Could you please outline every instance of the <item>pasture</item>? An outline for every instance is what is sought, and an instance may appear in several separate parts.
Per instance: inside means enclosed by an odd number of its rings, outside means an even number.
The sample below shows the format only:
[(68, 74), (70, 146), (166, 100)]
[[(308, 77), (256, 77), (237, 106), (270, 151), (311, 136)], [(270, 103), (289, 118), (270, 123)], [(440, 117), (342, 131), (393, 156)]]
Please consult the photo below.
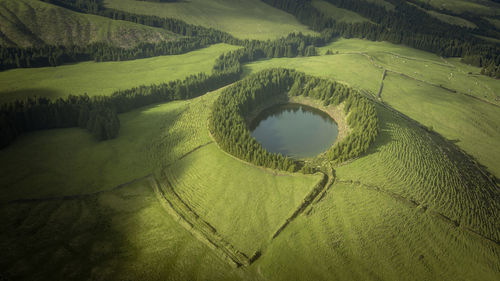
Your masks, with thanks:
[(200, 25), (217, 29), (227, 32), (236, 37), (242, 39), (256, 39), (260, 40), (275, 39), (282, 37), (294, 32), (297, 33), (301, 32), (305, 34), (315, 34), (309, 28), (301, 24), (292, 15), (272, 7), (258, 0), (200, 0), (182, 1), (175, 3), (164, 3), (129, 0), (105, 0), (104, 2), (107, 7), (134, 13), (141, 14), (175, 18), (179, 19), (191, 24)]
[[(222, 88), (193, 99), (146, 106), (119, 115), (121, 129), (117, 138), (98, 142), (86, 130), (77, 128), (37, 131), (24, 134), (0, 152), (0, 222), (0, 280), (246, 280), (250, 281), (279, 280), (442, 280), (473, 281), (498, 280), (500, 275), (500, 189), (484, 168), (500, 178), (500, 82), (479, 74), (479, 68), (464, 64), (457, 58), (447, 58), (399, 45), (355, 39), (338, 39), (319, 49), (319, 56), (265, 59), (244, 64), (242, 78), (269, 68), (284, 67), (347, 84), (375, 103), (380, 132), (367, 152), (345, 162), (334, 165), (324, 156), (307, 160), (307, 165), (329, 173), (291, 173), (255, 166), (223, 151), (209, 133), (208, 125), (213, 106)], [(109, 95), (116, 91), (143, 85), (163, 83), (201, 72), (211, 73), (216, 57), (241, 47), (218, 44), (185, 54), (121, 62), (86, 62), (50, 68), (18, 69), (0, 72), (0, 103), (37, 95), (53, 99), (70, 95)], [(170, 17), (228, 32), (239, 39), (275, 39), (293, 32), (315, 34), (291, 15), (256, 0), (194, 0), (171, 3), (128, 0), (104, 0), (105, 6), (133, 13)], [(133, 37), (136, 25), (71, 12), (34, 0), (0, 1), (0, 16), (11, 19), (8, 10), (14, 9), (33, 31), (37, 19), (51, 27), (40, 40), (60, 42), (59, 33), (74, 33), (73, 26), (85, 26), (84, 40), (119, 40), (118, 33), (131, 31), (132, 40), (175, 40), (175, 36), (142, 26), (138, 32), (146, 37)], [(497, 13), (499, 5), (487, 0), (430, 0), (429, 4), (459, 12), (471, 10), (485, 16)], [(354, 130), (346, 125), (352, 113), (343, 114), (348, 101), (334, 107), (302, 96), (290, 100), (318, 107), (336, 118), (344, 139)], [(312, 3), (337, 21), (362, 22), (368, 20), (321, 0)], [(32, 42), (39, 33), (23, 33), (8, 24), (0, 24), (0, 36), (7, 28), (16, 42)], [(445, 21), (466, 24), (458, 19), (430, 12)], [(394, 6), (385, 0), (368, 0), (392, 10)], [(35, 7), (40, 18), (29, 19), (29, 7)]]
[[(0, 207), (0, 214), (6, 230), (0, 232), (0, 249), (7, 253), (0, 260), (5, 276), (27, 281), (36, 271), (41, 280), (66, 279), (124, 280), (142, 278), (157, 280), (185, 278), (191, 280), (288, 280), (298, 278), (357, 280), (415, 280), (443, 278), (458, 280), (493, 280), (498, 274), (500, 252), (497, 246), (481, 236), (498, 238), (498, 217), (484, 215), (498, 208), (494, 199), (499, 193), (489, 185), (472, 162), (462, 157), (453, 145), (382, 107), (377, 107), (382, 132), (366, 156), (337, 167), (335, 184), (273, 239), (272, 235), (318, 182), (321, 177), (280, 173), (248, 164), (222, 152), (209, 136), (206, 124), (211, 105), (220, 92), (216, 91), (195, 99), (151, 106), (120, 115), (123, 130), (118, 138), (101, 143), (119, 160), (95, 158), (104, 151), (90, 146), (85, 154), (64, 154), (57, 151), (85, 136), (82, 131), (72, 140), (71, 128), (28, 134), (3, 152), (24, 142), (25, 148), (42, 143), (41, 138), (51, 138), (46, 143), (53, 146), (52, 152), (32, 159), (29, 151), (17, 161), (33, 167), (47, 162), (54, 174), (50, 178), (64, 178), (67, 182), (46, 182), (38, 186), (32, 184), (41, 179), (29, 174), (33, 183), (19, 183), (20, 192), (2, 201), (31, 198), (40, 200), (10, 202)], [(259, 250), (262, 256), (248, 266), (234, 269), (214, 247), (186, 224), (185, 219), (195, 225), (209, 223), (223, 240), (248, 256)], [(174, 194), (164, 188), (168, 185), (198, 217), (194, 220), (173, 216), (166, 207)], [(107, 186), (98, 174), (104, 166), (103, 174), (122, 173)], [(62, 169), (83, 161), (97, 170)], [(97, 184), (70, 188), (85, 176)], [(21, 168), (19, 163), (10, 173), (2, 176), (2, 183)], [(160, 196), (155, 186), (159, 183), (165, 197)], [(81, 171), (81, 176), (66, 176), (73, 171)], [(121, 186), (127, 176), (132, 182)], [(468, 228), (479, 231), (480, 235), (472, 233)], [(57, 197), (48, 200), (41, 197)]]
[(323, 54), (328, 50), (340, 53), (332, 55), (324, 55), (316, 57), (291, 58), (281, 58), (257, 61), (245, 65), (245, 73), (249, 74), (269, 67), (288, 67), (314, 75), (333, 79), (376, 95), (380, 89), (383, 71), (387, 69), (387, 76), (384, 81), (381, 96), (382, 100), (403, 113), (428, 126), (432, 126), (434, 130), (449, 139), (455, 141), (458, 146), (474, 157), (498, 177), (500, 173), (498, 162), (500, 155), (496, 142), (500, 126), (498, 117), (500, 113), (500, 83), (496, 80), (478, 74), (479, 68), (460, 63), (458, 59), (445, 59), (432, 54), (385, 42), (373, 42), (356, 39), (340, 39), (320, 49)]
[(445, 9), (457, 13), (471, 12), (475, 14), (484, 15), (493, 15), (498, 14), (498, 11), (500, 11), (500, 5), (492, 1), (486, 0), (428, 0), (427, 3), (438, 9)]
[(86, 45), (90, 43), (102, 42), (125, 48), (133, 47), (142, 42), (155, 42), (175, 40), (178, 35), (163, 29), (150, 27), (125, 21), (116, 21), (98, 16), (79, 13), (37, 0), (0, 0), (0, 33), (0, 46), (18, 46), (22, 47), (37, 46), (42, 44), (57, 45)]
[(352, 11), (336, 7), (336, 6), (326, 1), (320, 0), (313, 0), (312, 3), (313, 7), (317, 8), (318, 10), (323, 12), (327, 16), (332, 18), (338, 22), (357, 23), (361, 22), (370, 21), (369, 20)]
[(81, 95), (86, 93), (90, 96), (99, 95), (109, 95), (118, 90), (123, 90), (142, 85), (158, 84), (178, 79), (183, 79), (187, 76), (201, 72), (210, 73), (217, 57), (223, 53), (240, 48), (226, 44), (217, 44), (206, 48), (179, 55), (163, 56), (136, 60), (116, 62), (85, 62), (54, 67), (49, 67), (25, 69), (16, 69), (0, 72), (0, 102), (5, 102), (32, 96), (41, 96), (53, 99), (70, 95)]
[(77, 197), (73, 199), (4, 204), (0, 205), (0, 216), (3, 228), (0, 232), (0, 248), (5, 252), (0, 258), (2, 277), (17, 280), (40, 280), (166, 280), (203, 280), (207, 278), (215, 280), (247, 280), (239, 270), (233, 268), (223, 260), (211, 249), (195, 238), (166, 212), (153, 190), (150, 178), (135, 183), (99, 194)]

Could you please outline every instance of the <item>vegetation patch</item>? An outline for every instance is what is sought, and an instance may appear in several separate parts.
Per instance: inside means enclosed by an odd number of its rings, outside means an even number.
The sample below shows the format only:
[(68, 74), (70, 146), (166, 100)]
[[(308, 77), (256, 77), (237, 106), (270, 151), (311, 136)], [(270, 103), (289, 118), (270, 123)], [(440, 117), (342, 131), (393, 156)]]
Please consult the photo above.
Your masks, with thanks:
[(37, 0), (0, 0), (0, 16), (3, 20), (0, 24), (0, 46), (23, 47), (40, 46), (44, 44), (58, 46), (85, 46), (92, 43), (104, 43), (124, 48), (131, 48), (142, 43), (157, 43), (163, 41), (176, 40), (181, 36), (165, 29), (149, 27), (135, 23), (123, 21), (116, 21), (93, 15), (87, 15), (75, 12)]
[(225, 89), (214, 105), (213, 111), (209, 124), (211, 132), (215, 139), (222, 148), (229, 153), (254, 164), (261, 166), (289, 171), (296, 171), (300, 169), (300, 163), (282, 155), (267, 152), (255, 139), (251, 137), (245, 121), (245, 117), (267, 100), (274, 97), (286, 95), (293, 96), (304, 96), (321, 100), (325, 106), (344, 104), (344, 111), (347, 117), (347, 123), (352, 131), (342, 142), (338, 142), (327, 152), (327, 158), (334, 163), (339, 163), (364, 153), (375, 139), (378, 132), (378, 123), (374, 107), (367, 99), (362, 97), (358, 92), (338, 83), (332, 81), (316, 78), (287, 69), (270, 69), (248, 77), (234, 86)]
[(476, 162), (465, 155), (451, 143), (439, 135), (418, 126), (417, 123), (395, 111), (389, 111), (381, 107), (376, 108), (382, 124), (378, 141), (375, 146), (370, 149), (369, 154), (346, 165), (341, 166), (336, 169), (337, 179), (357, 181), (386, 190), (412, 201), (424, 208), (441, 213), (455, 224), (465, 228), (469, 228), (489, 239), (500, 242), (500, 211), (500, 192), (498, 188)]
[(179, 19), (191, 24), (200, 25), (213, 28), (227, 32), (236, 37), (242, 39), (256, 39), (261, 40), (276, 39), (287, 35), (294, 32), (301, 32), (305, 34), (315, 34), (308, 27), (301, 24), (293, 16), (265, 4), (258, 0), (237, 1), (231, 0), (202, 0), (180, 1), (176, 3), (151, 3), (132, 0), (106, 0), (105, 5), (109, 8), (146, 15), (153, 15), (161, 17), (169, 17)]
[(330, 17), (339, 22), (343, 22), (354, 23), (369, 21), (369, 20), (351, 11), (339, 8), (333, 5), (328, 2), (321, 0), (313, 0), (311, 4), (326, 15)]
[(9, 102), (17, 99), (21, 100), (35, 96), (53, 99), (62, 98), (71, 95), (82, 95), (86, 93), (90, 96), (103, 95), (110, 95), (119, 90), (123, 90), (144, 85), (159, 84), (183, 78), (201, 72), (210, 74), (216, 59), (223, 53), (234, 50), (240, 47), (224, 44), (216, 44), (209, 47), (179, 55), (162, 56), (131, 61), (109, 62), (85, 62), (54, 67), (19, 69), (0, 72), (0, 103)]
[[(166, 169), (165, 174), (165, 179), (160, 179), (162, 189), (166, 198), (175, 210), (194, 231), (199, 233), (212, 244), (224, 252), (223, 256), (227, 257), (236, 265), (248, 265), (262, 253), (274, 233), (279, 227), (294, 211), (303, 201), (306, 196), (314, 186), (324, 187), (323, 176), (319, 175), (310, 176), (297, 174), (278, 173), (267, 170), (245, 163), (222, 152), (214, 143), (199, 148)], [(247, 179), (241, 182), (241, 178)]]

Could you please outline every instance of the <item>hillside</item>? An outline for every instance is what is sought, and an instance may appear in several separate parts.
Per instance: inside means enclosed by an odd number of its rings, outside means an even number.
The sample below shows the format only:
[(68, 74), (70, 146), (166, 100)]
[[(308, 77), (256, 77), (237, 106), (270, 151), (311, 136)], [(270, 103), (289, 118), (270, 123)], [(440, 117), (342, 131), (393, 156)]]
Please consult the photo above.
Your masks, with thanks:
[(192, 24), (215, 28), (229, 33), (237, 38), (246, 39), (256, 39), (260, 40), (275, 39), (286, 35), (293, 32), (301, 32), (305, 34), (314, 34), (308, 27), (301, 24), (291, 15), (269, 6), (258, 0), (200, 0), (182, 1), (174, 3), (158, 3), (145, 1), (125, 0), (105, 0), (104, 2), (107, 7), (139, 14), (152, 15), (163, 17), (170, 17), (182, 20)]
[(174, 40), (179, 36), (171, 32), (158, 28), (154, 28), (123, 21), (116, 21), (96, 16), (77, 13), (63, 8), (36, 0), (0, 0), (0, 45), (7, 46), (18, 46), (22, 47), (37, 46), (42, 44), (57, 45), (85, 45), (96, 42), (104, 42), (112, 45), (126, 48), (134, 46), (141, 42), (156, 42)]
[[(36, 0), (0, 0), (0, 211), (0, 281), (116, 281), (215, 281), (448, 281), (500, 281), (500, 45), (494, 43), (500, 23), (500, 0), (63, 0), (51, 0), (57, 6)], [(313, 147), (314, 153), (299, 154)], [(60, 44), (86, 47), (56, 47)]]

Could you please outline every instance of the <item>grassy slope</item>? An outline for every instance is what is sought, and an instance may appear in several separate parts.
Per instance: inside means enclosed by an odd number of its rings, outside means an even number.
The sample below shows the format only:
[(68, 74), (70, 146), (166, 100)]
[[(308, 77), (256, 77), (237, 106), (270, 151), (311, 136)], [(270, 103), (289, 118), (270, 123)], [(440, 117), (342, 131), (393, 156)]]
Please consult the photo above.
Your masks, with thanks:
[[(163, 280), (167, 278), (193, 280), (205, 280), (209, 278), (228, 280), (244, 278), (246, 273), (228, 268), (226, 262), (186, 233), (179, 224), (168, 215), (151, 193), (151, 188), (142, 181), (123, 188), (110, 190), (114, 186), (153, 172), (159, 177), (175, 172), (174, 187), (186, 202), (199, 207), (195, 210), (217, 228), (219, 233), (243, 250), (250, 251), (268, 242), (271, 234), (284, 222), (320, 178), (316, 176), (278, 174), (241, 162), (222, 152), (213, 144), (197, 150), (198, 146), (211, 141), (206, 124), (211, 104), (218, 95), (217, 91), (189, 101), (174, 102), (140, 109), (120, 116), (123, 130), (117, 139), (100, 143), (93, 141), (80, 130), (67, 129), (42, 132), (25, 135), (19, 142), (2, 151), (1, 161), (13, 163), (10, 170), (2, 170), (2, 201), (51, 196), (76, 195), (75, 200), (55, 200), (26, 203), (2, 204), (0, 214), (5, 226), (0, 233), (0, 249), (8, 249), (9, 255), (0, 259), (2, 271), (16, 277), (32, 278), (35, 271), (42, 280), (67, 279), (72, 276), (76, 279), (118, 280), (143, 278), (148, 275), (148, 280)], [(77, 195), (106, 190), (98, 195), (79, 197)], [(241, 219), (252, 218), (253, 222)]]
[(5, 253), (0, 256), (0, 269), (3, 277), (9, 277), (13, 280), (176, 280), (249, 280), (240, 271), (230, 267), (224, 260), (219, 259), (215, 252), (196, 239), (165, 211), (155, 195), (148, 181), (142, 181), (114, 191), (73, 200), (58, 200), (24, 204), (0, 205), (0, 218), (2, 222), (0, 233), (0, 248)]
[[(262, 169), (242, 162), (223, 153), (214, 143), (200, 149), (178, 162), (166, 171), (167, 176), (176, 191), (190, 206), (197, 214), (201, 214), (203, 218), (209, 222), (232, 244), (239, 250), (250, 256), (266, 244), (272, 235), (300, 204), (315, 184), (321, 177), (315, 177), (300, 175), (276, 174), (270, 171), (266, 172)], [(233, 175), (245, 175), (243, 177)]]
[[(451, 140), (459, 139), (458, 145), (485, 165), (498, 177), (500, 177), (500, 151), (495, 143), (499, 136), (499, 107), (488, 103), (500, 104), (497, 92), (500, 88), (500, 81), (477, 75), (480, 69), (459, 63), (456, 59), (443, 59), (435, 55), (405, 47), (384, 42), (372, 42), (355, 39), (342, 39), (322, 48), (321, 52), (328, 50), (339, 51), (338, 55), (290, 59), (286, 58), (267, 60), (251, 63), (245, 66), (246, 74), (270, 67), (291, 67), (315, 75), (334, 78), (356, 87), (378, 93), (382, 76), (382, 68), (392, 70), (384, 84), (382, 99), (418, 121), (434, 126), (435, 130)], [(394, 80), (398, 73), (402, 73), (416, 79), (404, 79)], [(443, 90), (439, 85), (459, 91), (457, 94)], [(424, 100), (430, 104), (431, 112), (422, 104)], [(470, 97), (463, 94), (471, 95), (477, 98)]]
[(334, 19), (339, 22), (355, 23), (364, 22), (369, 20), (352, 11), (336, 7), (336, 6), (328, 2), (321, 0), (314, 0), (311, 4), (326, 15)]
[(89, 193), (105, 190), (149, 174), (161, 171), (181, 157), (201, 144), (211, 141), (206, 128), (206, 121), (210, 109), (206, 104), (211, 104), (216, 96), (215, 93), (187, 101), (180, 101), (146, 107), (120, 115), (121, 128), (119, 137), (110, 141), (98, 142), (83, 129), (64, 129), (35, 132), (23, 135), (10, 146), (0, 151), (0, 163), (11, 163), (0, 171), (0, 180), (2, 187), (0, 201), (7, 201), (25, 198), (37, 198)]
[(84, 45), (95, 42), (104, 42), (123, 47), (132, 47), (141, 42), (155, 42), (173, 40), (179, 37), (175, 34), (162, 29), (148, 27), (123, 21), (115, 21), (97, 16), (81, 14), (36, 0), (0, 0), (0, 45), (14, 45), (25, 47), (44, 43), (52, 45)]
[(488, 167), (498, 175), (500, 172), (498, 142), (500, 138), (500, 108), (492, 106), (466, 96), (456, 94), (406, 78), (397, 75), (389, 74), (384, 83), (383, 99), (397, 109), (423, 124), (429, 126), (447, 138), (455, 142), (463, 149), (477, 158), (479, 162)]
[(376, 4), (380, 6), (382, 6), (386, 8), (386, 10), (394, 10), (394, 5), (384, 0), (366, 0), (367, 2), (371, 2)]
[(500, 29), (500, 21), (499, 19), (489, 18), (485, 17), (485, 19), (489, 21), (492, 24), (498, 29)]
[(257, 39), (262, 40), (279, 38), (293, 32), (301, 32), (307, 34), (313, 33), (307, 27), (301, 24), (291, 15), (269, 6), (258, 0), (199, 0), (183, 1), (176, 3), (164, 3), (140, 2), (133, 0), (106, 0), (105, 2), (108, 7), (140, 14), (149, 14), (164, 17), (171, 17), (180, 19), (192, 24), (201, 25), (218, 29), (229, 33), (236, 37), (244, 39)]
[(376, 93), (378, 90), (383, 71), (375, 67), (364, 57), (356, 54), (342, 54), (338, 55), (322, 56), (291, 59), (284, 58), (265, 60), (249, 63), (244, 66), (244, 70), (245, 76), (267, 68), (276, 67), (293, 68), (307, 73), (312, 75), (331, 78), (340, 81), (344, 82), (355, 88), (364, 88)]
[(436, 135), (430, 134), (399, 117), (379, 108), (378, 113), (381, 120), (381, 133), (377, 144), (370, 150), (366, 156), (349, 164), (336, 168), (338, 180), (350, 180), (382, 189), (403, 197), (414, 202), (421, 207), (427, 208), (431, 211), (439, 212), (462, 226), (471, 228), (496, 241), (500, 241), (500, 190), (483, 176), (472, 162), (466, 159), (455, 149), (453, 145)]
[(497, 14), (500, 10), (500, 5), (491, 1), (485, 0), (429, 0), (427, 1), (423, 1), (439, 9), (443, 9), (450, 10), (456, 13), (472, 12), (476, 14), (485, 15), (493, 15)]
[(457, 280), (469, 281), (494, 280), (498, 279), (500, 266), (500, 248), (490, 243), (445, 222), (382, 193), (354, 184), (336, 183), (319, 204), (315, 205), (310, 216), (301, 216), (279, 237), (270, 246), (266, 254), (255, 265), (263, 276), (269, 280), (422, 280)]
[(432, 10), (426, 10), (412, 3), (409, 4), (412, 5), (434, 17), (440, 20), (441, 21), (449, 24), (456, 25), (463, 27), (472, 28), (477, 28), (477, 26), (473, 23), (460, 17), (447, 15), (447, 14), (440, 13), (436, 11)]
[(436, 18), (437, 18), (442, 21), (453, 25), (456, 25), (469, 28), (476, 28), (477, 26), (473, 23), (462, 18), (454, 16), (452, 16), (444, 14), (434, 11), (427, 11), (429, 14)]
[(70, 94), (79, 95), (86, 93), (90, 96), (97, 95), (108, 95), (120, 89), (127, 89), (141, 85), (155, 84), (183, 78), (189, 75), (201, 72), (210, 73), (216, 58), (221, 54), (228, 51), (237, 49), (238, 47), (225, 44), (217, 44), (210, 47), (179, 55), (157, 57), (130, 61), (97, 63), (93, 62), (86, 62), (63, 66), (28, 69), (17, 69), (0, 72), (0, 102), (10, 101), (35, 95), (53, 98), (64, 97)]
[(64, 129), (36, 132), (23, 135), (10, 146), (0, 151), (0, 162), (9, 164), (0, 170), (0, 180), (2, 184), (1, 201), (5, 201), (23, 198), (32, 198), (89, 193), (111, 188), (118, 185), (146, 175), (151, 173), (155, 167), (149, 153), (151, 141), (163, 132), (168, 125), (177, 122), (180, 113), (186, 109), (188, 102), (176, 102), (158, 106), (144, 108), (128, 113), (120, 115), (121, 126), (120, 135), (117, 139), (103, 142), (98, 142), (83, 129)]
[[(301, 215), (279, 236), (264, 248), (263, 256), (249, 267), (242, 270), (231, 269), (217, 254), (196, 240), (165, 212), (146, 181), (98, 195), (75, 199), (1, 205), (0, 214), (4, 227), (0, 234), (0, 247), (6, 254), (0, 260), (0, 266), (8, 275), (21, 280), (32, 280), (34, 272), (43, 280), (66, 279), (129, 280), (242, 280), (402, 280), (494, 280), (498, 276), (500, 251), (498, 246), (436, 216), (431, 211), (444, 212), (452, 218), (453, 214), (463, 212), (473, 218), (470, 222), (459, 220), (464, 225), (480, 223), (492, 226), (500, 220), (484, 213), (499, 214), (493, 198), (484, 198), (483, 186), (464, 189), (463, 181), (476, 176), (475, 168), (451, 161), (435, 150), (453, 148), (436, 140), (429, 141), (427, 133), (379, 108), (382, 129), (381, 134), (367, 156), (336, 169), (338, 180), (381, 186), (382, 191), (389, 191), (414, 200), (424, 199), (427, 210), (387, 193), (374, 190), (359, 184), (336, 183), (322, 200), (306, 215)], [(314, 182), (314, 178), (278, 176), (234, 159), (218, 150), (214, 144), (199, 149), (177, 162), (181, 156), (210, 140), (206, 126), (209, 106), (217, 96), (216, 92), (193, 100), (145, 108), (131, 113), (139, 116), (136, 121), (121, 119), (126, 128), (129, 123), (142, 121), (135, 134), (151, 140), (138, 145), (149, 152), (135, 164), (113, 166), (114, 170), (151, 164), (161, 170), (168, 166), (165, 174), (173, 181), (174, 187), (189, 204), (234, 243), (249, 252), (274, 230), (273, 224), (280, 221)], [(444, 186), (428, 176), (450, 173)], [(499, 229), (494, 227), (483, 230), (495, 232)], [(92, 165), (100, 166), (100, 160)]]

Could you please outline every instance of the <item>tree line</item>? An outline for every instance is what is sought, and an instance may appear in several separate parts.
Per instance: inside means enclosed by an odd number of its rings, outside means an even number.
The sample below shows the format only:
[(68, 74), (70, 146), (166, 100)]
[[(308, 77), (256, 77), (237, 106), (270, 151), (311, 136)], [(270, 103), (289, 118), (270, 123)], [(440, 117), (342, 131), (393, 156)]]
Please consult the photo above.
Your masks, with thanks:
[(293, 34), (279, 40), (262, 42), (256, 41), (249, 42), (248, 47), (222, 55), (218, 58), (210, 75), (202, 73), (190, 76), (182, 80), (177, 80), (157, 85), (141, 86), (126, 90), (117, 91), (110, 96), (98, 96), (90, 98), (86, 95), (80, 96), (71, 96), (53, 101), (43, 98), (30, 98), (0, 105), (0, 148), (7, 146), (19, 135), (25, 132), (37, 130), (57, 128), (80, 127), (89, 129), (98, 139), (103, 140), (117, 137), (120, 125), (116, 114), (126, 112), (147, 105), (175, 100), (189, 99), (232, 83), (239, 80), (242, 72), (241, 63), (264, 57), (273, 57), (307, 55), (313, 55), (317, 52), (312, 45), (321, 43), (320, 39), (308, 36)]
[(171, 55), (180, 54), (208, 46), (217, 42), (207, 37), (201, 38), (196, 37), (194, 38), (181, 38), (175, 41), (152, 43), (141, 43), (136, 47), (129, 49), (122, 48), (103, 43), (95, 43), (85, 46), (46, 46), (22, 48), (12, 47), (0, 47), (0, 70), (4, 70), (16, 68), (27, 68), (36, 67), (57, 66), (68, 63), (87, 61), (103, 62), (108, 61), (121, 61), (146, 58), (164, 55)]
[(117, 114), (126, 112), (149, 104), (192, 98), (203, 94), (208, 91), (217, 89), (239, 79), (239, 72), (220, 71), (209, 76), (202, 73), (190, 76), (183, 80), (177, 80), (157, 85), (142, 86), (122, 91), (118, 91), (109, 96), (99, 96), (91, 97), (87, 95), (77, 96), (70, 96), (53, 100), (41, 97), (35, 97), (4, 104), (0, 106), (0, 148), (5, 147), (15, 140), (17, 136), (25, 132), (48, 129), (76, 127), (86, 128), (99, 140), (105, 140), (117, 137), (120, 129), (120, 124)]
[(222, 149), (235, 156), (260, 166), (294, 172), (302, 168), (302, 172), (311, 172), (301, 162), (284, 156), (266, 151), (251, 135), (245, 120), (245, 117), (267, 100), (287, 93), (292, 96), (308, 96), (322, 101), (326, 105), (337, 105), (345, 101), (344, 109), (347, 117), (347, 123), (352, 130), (348, 137), (334, 145), (327, 153), (330, 160), (335, 163), (344, 161), (357, 156), (367, 151), (368, 147), (375, 139), (378, 133), (378, 120), (374, 105), (356, 91), (342, 84), (332, 81), (309, 76), (302, 73), (287, 69), (270, 69), (258, 73), (238, 82), (233, 86), (224, 90), (214, 104), (209, 121), (209, 129), (215, 139)]
[[(22, 68), (52, 66), (57, 66), (62, 64), (93, 60), (97, 62), (130, 60), (165, 55), (181, 54), (217, 43), (224, 43), (243, 46), (250, 50), (262, 50), (263, 53), (255, 53), (257, 58), (308, 56), (317, 54), (315, 47), (331, 41), (332, 34), (327, 34), (321, 37), (305, 36), (301, 34), (292, 34), (285, 38), (273, 41), (243, 40), (237, 39), (227, 33), (209, 28), (188, 24), (180, 20), (153, 16), (140, 15), (104, 8), (102, 1), (94, 0), (41, 0), (80, 12), (96, 14), (114, 19), (125, 20), (149, 26), (163, 28), (186, 37), (167, 42), (149, 43), (142, 43), (132, 48), (127, 49), (113, 46), (103, 43), (95, 43), (85, 46), (42, 46), (25, 48), (9, 47), (0, 47), (0, 71), (15, 68)], [(251, 56), (248, 60), (254, 60)]]
[(36, 130), (47, 129), (75, 127), (80, 127), (86, 129), (99, 140), (104, 140), (113, 138), (118, 135), (120, 124), (116, 111), (106, 105), (106, 101), (100, 98), (90, 98), (86, 95), (81, 96), (70, 96), (64, 99), (61, 98), (54, 101), (41, 97), (28, 98), (23, 101), (17, 101), (7, 104), (3, 104), (0, 108), (0, 149), (11, 143), (16, 137), (22, 133)]
[(348, 0), (325, 0), (336, 6), (353, 11), (374, 22), (353, 23), (355, 24), (338, 22), (322, 13), (313, 6), (310, 0), (261, 0), (271, 5), (295, 15), (301, 22), (322, 33), (330, 33), (348, 38), (354, 37), (377, 41), (386, 41), (398, 44), (403, 44), (415, 48), (435, 53), (441, 56), (452, 57), (462, 57), (464, 62), (484, 68), (492, 65), (496, 67), (500, 65), (500, 46), (477, 37), (473, 35), (471, 30), (467, 28), (442, 22), (422, 10), (403, 1), (395, 0), (386, 0), (395, 6), (394, 11), (387, 10), (383, 7), (369, 1), (361, 0), (354, 1)]

